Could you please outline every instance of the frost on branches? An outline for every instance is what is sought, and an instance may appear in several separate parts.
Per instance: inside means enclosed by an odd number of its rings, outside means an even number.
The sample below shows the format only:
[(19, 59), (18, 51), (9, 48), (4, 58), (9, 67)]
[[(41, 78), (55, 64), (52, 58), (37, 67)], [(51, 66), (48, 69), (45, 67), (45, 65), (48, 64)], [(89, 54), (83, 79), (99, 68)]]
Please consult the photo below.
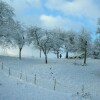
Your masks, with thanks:
[(7, 4), (1, 0), (0, 1), (0, 45), (3, 45), (1, 46), (6, 45), (7, 46), (10, 41), (11, 43), (10, 39), (10, 35), (12, 31), (13, 27), (14, 19), (13, 21), (14, 14), (13, 9)]

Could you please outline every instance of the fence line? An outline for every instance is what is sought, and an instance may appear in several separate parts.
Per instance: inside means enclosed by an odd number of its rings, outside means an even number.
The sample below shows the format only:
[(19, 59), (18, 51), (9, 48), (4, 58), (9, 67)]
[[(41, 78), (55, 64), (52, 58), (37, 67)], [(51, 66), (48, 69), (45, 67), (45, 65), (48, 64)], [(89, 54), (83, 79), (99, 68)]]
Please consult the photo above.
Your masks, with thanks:
[(5, 66), (3, 62), (0, 62), (0, 70), (1, 70), (7, 74), (8, 76), (12, 76), (19, 79), (24, 81), (28, 83), (31, 83), (40, 87), (47, 88), (45, 89), (50, 89), (55, 91), (58, 90), (64, 92), (68, 92), (69, 91), (67, 85), (62, 83), (59, 81), (54, 77), (52, 78), (54, 79), (49, 79), (49, 80), (44, 78), (44, 79), (40, 77), (38, 77), (40, 76), (35, 73), (32, 75), (26, 74), (26, 72), (21, 71), (17, 71), (8, 67)]
[(66, 92), (70, 91), (68, 90), (69, 88), (66, 84), (66, 83), (61, 82), (55, 78), (51, 79), (47, 80), (49, 79), (44, 79), (39, 77), (35, 72), (34, 75), (30, 75), (25, 73), (26, 72), (18, 71), (17, 71), (13, 69), (9, 68), (5, 66), (4, 66), (3, 62), (0, 62), (0, 66), (1, 68), (0, 69), (5, 72), (8, 76), (12, 76), (24, 81), (28, 82), (26, 83), (31, 83), (40, 87), (47, 88), (48, 89), (55, 90), (53, 91), (57, 90), (65, 92)]
[(15, 71), (17, 70), (11, 69), (9, 66), (9, 68), (3, 65), (5, 64), (2, 62), (0, 62), (0, 70), (1, 70), (7, 74), (8, 76), (12, 76), (21, 80), (25, 81), (29, 83), (31, 83), (35, 85), (37, 85), (41, 87), (50, 89), (55, 90), (56, 90), (57, 80), (55, 79), (50, 80), (46, 79), (43, 79), (39, 77), (35, 72), (34, 75), (29, 75), (24, 72), (20, 71)]

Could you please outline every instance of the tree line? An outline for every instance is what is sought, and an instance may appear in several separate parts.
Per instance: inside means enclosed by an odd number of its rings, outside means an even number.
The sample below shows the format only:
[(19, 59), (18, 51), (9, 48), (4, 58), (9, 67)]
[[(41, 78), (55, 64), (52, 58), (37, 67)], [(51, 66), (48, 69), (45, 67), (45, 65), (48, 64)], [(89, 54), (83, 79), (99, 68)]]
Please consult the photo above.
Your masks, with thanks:
[[(69, 58), (69, 52), (77, 52), (81, 54), (83, 54), (84, 62), (84, 64), (86, 64), (86, 60), (87, 56), (90, 56), (94, 58), (100, 58), (100, 36), (99, 34), (93, 42), (91, 37), (92, 33), (84, 28), (80, 29), (80, 31), (78, 32), (71, 30), (67, 30), (67, 31), (63, 29), (58, 28), (52, 29), (51, 30), (43, 28), (36, 26), (31, 26), (27, 27), (20, 23), (19, 21), (15, 20), (15, 16), (14, 9), (5, 2), (1, 1), (0, 2), (0, 46), (6, 46), (4, 47), (13, 46), (17, 46), (19, 49), (19, 59), (21, 59), (21, 53), (24, 46), (28, 44), (33, 44), (35, 47), (36, 48), (40, 50), (40, 58), (41, 56), (41, 50), (44, 54), (45, 58), (45, 62), (47, 65), (48, 61), (48, 53), (51, 52), (52, 52), (57, 55), (57, 58), (59, 58), (59, 56), (62, 50), (66, 53), (65, 58)], [(98, 19), (98, 28), (96, 33), (98, 34), (100, 33), (100, 29), (99, 27), (100, 23), (100, 19)]]

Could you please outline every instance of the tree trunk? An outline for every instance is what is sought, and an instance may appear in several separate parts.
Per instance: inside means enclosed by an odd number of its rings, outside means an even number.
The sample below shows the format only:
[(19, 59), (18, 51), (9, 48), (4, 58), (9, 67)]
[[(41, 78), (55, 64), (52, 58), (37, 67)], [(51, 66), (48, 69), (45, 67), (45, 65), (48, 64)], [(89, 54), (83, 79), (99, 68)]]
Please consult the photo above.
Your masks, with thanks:
[(47, 64), (48, 63), (47, 58), (47, 54), (45, 54), (45, 63)]
[(57, 60), (59, 57), (59, 51), (57, 51)]
[(21, 54), (22, 48), (19, 48), (19, 58), (21, 61)]
[(85, 46), (84, 58), (84, 64), (86, 64), (86, 61), (87, 51)]
[(86, 60), (87, 54), (87, 40), (85, 44), (84, 56), (84, 64), (86, 64)]
[(66, 58), (68, 58), (68, 51), (66, 51)]
[(41, 57), (41, 47), (40, 49), (40, 59)]

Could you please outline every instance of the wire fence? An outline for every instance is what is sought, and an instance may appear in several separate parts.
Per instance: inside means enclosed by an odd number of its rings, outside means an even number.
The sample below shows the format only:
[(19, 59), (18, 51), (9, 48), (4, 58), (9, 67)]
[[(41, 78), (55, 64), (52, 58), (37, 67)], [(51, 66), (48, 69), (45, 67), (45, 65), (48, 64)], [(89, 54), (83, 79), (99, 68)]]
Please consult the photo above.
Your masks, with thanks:
[(0, 62), (0, 70), (3, 71), (6, 75), (11, 76), (18, 79), (22, 80), (28, 83), (30, 83), (34, 85), (36, 85), (40, 87), (53, 90), (58, 90), (56, 89), (60, 90), (64, 91), (62, 90), (67, 90), (67, 86), (63, 84), (63, 86), (59, 81), (58, 82), (56, 78), (50, 79), (45, 79), (40, 77), (35, 73), (31, 75), (28, 74), (22, 71), (17, 71), (9, 67), (5, 66), (6, 65), (2, 62)]

